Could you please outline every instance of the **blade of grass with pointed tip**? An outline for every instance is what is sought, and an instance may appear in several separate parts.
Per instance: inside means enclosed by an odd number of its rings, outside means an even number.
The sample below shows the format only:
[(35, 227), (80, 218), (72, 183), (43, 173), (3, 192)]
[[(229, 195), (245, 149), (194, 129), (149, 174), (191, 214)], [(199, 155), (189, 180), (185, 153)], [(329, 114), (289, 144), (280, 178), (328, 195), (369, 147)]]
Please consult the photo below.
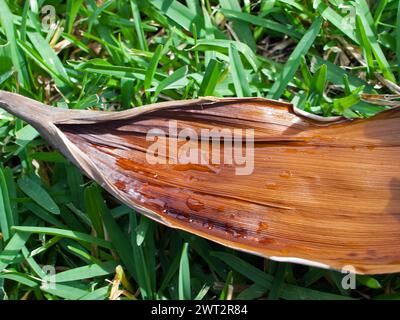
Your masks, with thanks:
[(327, 66), (325, 63), (318, 68), (313, 77), (312, 83), (311, 84), (311, 88), (316, 91), (316, 92), (322, 96), (322, 95), (324, 92), (326, 86), (327, 76)]
[(18, 80), (23, 87), (28, 87), (30, 82), (28, 72), (26, 66), (26, 62), (24, 57), (19, 49), (17, 42), (18, 37), (17, 36), (16, 29), (13, 22), (14, 18), (12, 13), (9, 8), (5, 0), (0, 0), (0, 16), (1, 24), (5, 32), (7, 38), (10, 43), (11, 57), (14, 67), (17, 71), (18, 75)]
[(11, 44), (12, 43), (8, 42), (6, 44), (0, 45), (0, 74), (3, 75), (7, 73), (8, 72), (12, 71), (13, 66), (11, 48)]
[(233, 45), (235, 46), (237, 50), (250, 65), (254, 71), (257, 71), (261, 64), (257, 56), (245, 43), (229, 40), (220, 39), (206, 40), (200, 39), (202, 40), (198, 40), (195, 46), (190, 49), (195, 50), (203, 51), (214, 50), (223, 53), (224, 55), (228, 55), (230, 46)]
[(212, 58), (207, 66), (203, 79), (201, 83), (198, 95), (201, 96), (211, 96), (213, 95), (218, 82), (222, 73), (224, 64)]
[(361, 283), (360, 284), (364, 285), (369, 288), (374, 289), (381, 289), (382, 287), (381, 283), (376, 279), (374, 277), (362, 275), (358, 275), (357, 278), (357, 282)]
[(144, 89), (146, 92), (146, 94), (148, 94), (147, 90), (151, 87), (157, 68), (157, 66), (161, 57), (161, 53), (163, 49), (163, 45), (158, 45), (151, 59), (145, 75), (144, 84)]
[(358, 43), (358, 41), (354, 31), (354, 27), (348, 20), (348, 18), (344, 18), (330, 7), (324, 2), (321, 0), (317, 0), (319, 1), (314, 1), (314, 6), (324, 19), (333, 24), (337, 28), (345, 35), (349, 37), (354, 42)]
[(188, 242), (183, 245), (180, 261), (179, 270), (178, 293), (180, 301), (181, 300), (190, 300), (191, 298), (191, 285), (190, 272), (188, 254)]
[(67, 3), (67, 10), (68, 14), (65, 16), (67, 17), (66, 24), (66, 33), (71, 33), (72, 31), (73, 25), (76, 17), (83, 2), (83, 0), (68, 0)]
[(31, 234), (29, 233), (15, 233), (9, 241), (5, 247), (0, 253), (0, 272), (4, 270), (14, 259), (19, 253), (24, 246)]
[(75, 244), (73, 245), (66, 245), (65, 249), (66, 248), (69, 251), (75, 256), (86, 263), (89, 264), (89, 263), (100, 264), (101, 262), (100, 260), (92, 256), (86, 251), (83, 249), (76, 248), (74, 245), (77, 245)]
[(180, 257), (179, 255), (175, 255), (171, 260), (169, 264), (169, 267), (165, 273), (164, 279), (163, 279), (159, 288), (158, 293), (159, 295), (164, 292), (164, 291), (167, 287), (171, 281), (174, 275), (175, 275), (179, 268), (180, 262)]
[(373, 19), (374, 19), (374, 27), (377, 28), (380, 22), (382, 15), (383, 12), (388, 3), (388, 0), (382, 0), (378, 2), (378, 5), (375, 11)]
[(356, 88), (361, 86), (365, 86), (365, 92), (372, 92), (373, 86), (370, 85), (365, 81), (348, 73), (347, 71), (340, 67), (318, 56), (314, 56), (316, 61), (312, 69), (314, 72), (321, 66), (325, 64), (327, 67), (327, 80), (337, 85), (343, 85), (343, 77), (346, 76), (348, 77), (349, 83), (352, 90), (356, 89)]
[(131, 8), (132, 10), (135, 27), (136, 33), (139, 41), (140, 49), (146, 51), (148, 50), (147, 43), (142, 26), (142, 23), (140, 14), (137, 2), (136, 0), (130, 0)]
[[(236, 35), (241, 41), (246, 43), (252, 50), (256, 50), (256, 44), (253, 35), (249, 26), (249, 21), (239, 20), (233, 17), (232, 22), (232, 28)], [(230, 11), (237, 12), (240, 16), (241, 8), (238, 0), (220, 0), (219, 2), (222, 8)]]
[(83, 188), (82, 187), (84, 183), (83, 176), (79, 170), (75, 167), (70, 164), (68, 164), (67, 166), (66, 164), (67, 178), (66, 176), (69, 189), (71, 193), (71, 198), (74, 205), (78, 208), (83, 208), (84, 198), (83, 192)]
[(0, 224), (2, 235), (3, 241), (7, 241), (12, 234), (11, 233), (10, 227), (14, 225), (14, 219), (11, 207), (9, 194), (5, 175), (4, 170), (2, 166), (0, 166)]
[(8, 204), (9, 204), (12, 216), (13, 225), (18, 225), (20, 220), (17, 203), (15, 200), (17, 197), (17, 188), (15, 180), (13, 176), (13, 172), (11, 168), (9, 167), (3, 167), (3, 172), (7, 188), (8, 198), (9, 200), (7, 205), (6, 203), (6, 208)]
[(62, 284), (55, 284), (54, 286), (48, 285), (50, 286), (42, 286), (41, 289), (46, 292), (59, 297), (69, 300), (77, 300), (85, 296), (87, 296), (88, 292), (88, 290), (80, 289), (77, 285), (73, 285), (69, 284), (70, 285)]
[[(369, 5), (366, 0), (355, 0), (354, 5), (362, 14), (365, 17), (368, 24), (371, 28), (374, 26), (374, 20), (372, 15), (370, 9)], [(381, 2), (383, 1), (378, 1)]]
[(391, 70), (391, 68), (378, 42), (377, 37), (367, 20), (368, 20), (364, 13), (362, 9), (357, 6), (357, 16), (360, 20), (364, 28), (367, 37), (369, 41), (372, 48), (373, 53), (381, 71), (384, 77), (389, 81), (396, 82), (395, 78)]
[(109, 290), (109, 286), (104, 286), (104, 287), (97, 289), (79, 298), (79, 300), (105, 300), (107, 296), (107, 294)]
[(368, 75), (371, 75), (375, 70), (373, 58), (373, 51), (369, 40), (366, 34), (366, 32), (360, 17), (356, 15), (356, 33), (360, 43), (362, 50), (365, 61), (366, 59), (366, 63), (367, 71)]
[(196, 17), (196, 12), (192, 12), (188, 7), (177, 1), (150, 0), (148, 2), (155, 6), (159, 10), (169, 18), (177, 24), (184, 28), (184, 29), (188, 31), (192, 31), (192, 23), (195, 23), (197, 30), (201, 30), (201, 21), (197, 15)]
[(96, 232), (97, 237), (104, 238), (103, 221), (102, 219), (103, 205), (104, 200), (99, 195), (98, 189), (94, 184), (85, 188), (84, 193), (84, 200), (86, 212), (89, 217), (93, 227)]
[[(268, 30), (272, 30), (297, 39), (301, 38), (302, 34), (294, 28), (279, 23), (272, 20), (266, 19), (265, 17), (261, 17), (254, 15), (223, 8), (221, 12), (228, 17), (236, 19), (254, 25), (259, 26)], [(251, 49), (253, 47), (246, 42)]]
[(292, 79), (301, 63), (301, 59), (308, 51), (314, 42), (319, 32), (322, 25), (322, 20), (319, 16), (313, 23), (309, 29), (297, 45), (295, 49), (290, 56), (283, 69), (274, 83), (268, 95), (269, 98), (275, 99), (279, 99), (287, 86)]
[(23, 207), (27, 209), (41, 219), (57, 227), (61, 228), (65, 228), (66, 226), (62, 223), (53, 215), (48, 213), (48, 211), (44, 209), (40, 206), (33, 202), (25, 202), (27, 203), (23, 203)]
[(16, 155), (25, 148), (25, 146), (37, 137), (39, 136), (39, 133), (30, 125), (26, 125), (17, 131), (15, 136), (16, 138), (16, 144), (20, 146), (12, 155)]
[(58, 206), (52, 198), (44, 188), (31, 179), (26, 176), (20, 178), (17, 183), (20, 189), (27, 195), (35, 202), (40, 206), (51, 213), (59, 215), (60, 214), (60, 210)]
[(26, 275), (26, 274), (18, 272), (7, 272), (3, 273), (0, 273), (0, 277), (1, 279), (5, 279), (17, 282), (31, 288), (38, 287), (39, 285), (38, 281), (29, 276)]
[(234, 272), (230, 271), (226, 279), (223, 289), (220, 294), (219, 299), (220, 300), (230, 300), (231, 297), (229, 297), (229, 292), (232, 287), (233, 283), (233, 273)]
[(71, 83), (67, 72), (64, 66), (57, 55), (46, 40), (37, 32), (28, 31), (27, 34), (37, 51), (40, 55), (43, 61), (47, 64), (49, 68), (55, 71), (57, 78), (55, 79), (59, 86), (70, 85)]
[(103, 220), (105, 227), (110, 238), (118, 253), (118, 254), (128, 270), (128, 271), (132, 277), (136, 278), (135, 264), (132, 258), (132, 249), (131, 245), (126, 236), (121, 230), (119, 226), (114, 219), (106, 206), (104, 200), (98, 187), (94, 185), (89, 189), (92, 204), (96, 203), (97, 209)]
[(67, 162), (66, 160), (59, 152), (55, 151), (45, 152), (47, 151), (36, 151), (38, 152), (34, 152), (31, 154), (31, 158), (40, 161), (57, 163), (61, 163), (66, 164)]
[(312, 84), (312, 76), (307, 64), (307, 62), (304, 56), (301, 59), (301, 64), (300, 66), (304, 82), (307, 88), (311, 88)]
[[(207, 9), (206, 9), (203, 4), (202, 9), (202, 14), (204, 22), (205, 34), (205, 39), (212, 41), (215, 39), (215, 35), (213, 31), (213, 24), (209, 13)], [(215, 59), (217, 55), (218, 54), (214, 51), (205, 51), (204, 59), (205, 65), (208, 65), (211, 59)], [(197, 28), (195, 24), (193, 24), (195, 32), (197, 33)], [(197, 34), (196, 37), (197, 39)]]
[(251, 91), (247, 77), (239, 54), (235, 46), (231, 43), (229, 50), (229, 54), (231, 71), (233, 82), (235, 89), (237, 97), (247, 97), (251, 96)]
[(111, 242), (91, 236), (80, 232), (69, 230), (61, 229), (46, 227), (41, 227), (19, 226), (14, 226), (12, 229), (18, 232), (25, 233), (45, 234), (67, 238), (75, 240), (81, 242), (98, 245), (107, 249), (114, 249), (114, 248)]
[(122, 107), (125, 108), (130, 108), (132, 103), (132, 97), (134, 94), (134, 87), (135, 81), (131, 79), (126, 79), (122, 78), (121, 81), (121, 93)]
[(184, 66), (180, 68), (179, 68), (168, 77), (159, 83), (154, 93), (154, 97), (157, 98), (160, 93), (169, 86), (185, 77), (186, 77), (188, 70), (188, 66)]
[(149, 230), (150, 224), (150, 220), (145, 217), (142, 217), (140, 223), (136, 229), (136, 242), (137, 246), (141, 246), (146, 237), (147, 231)]
[(195, 300), (201, 300), (205, 297), (208, 292), (210, 288), (210, 286), (204, 285), (200, 290), (197, 295), (192, 299)]
[(35, 259), (31, 256), (29, 251), (25, 245), (24, 245), (21, 250), (23, 257), (24, 257), (26, 262), (32, 270), (34, 274), (42, 279), (44, 279), (47, 277), (46, 273), (42, 267), (37, 263)]
[(152, 278), (150, 274), (150, 269), (145, 257), (144, 249), (141, 243), (140, 247), (137, 243), (137, 233), (136, 231), (138, 226), (137, 222), (137, 218), (135, 214), (131, 212), (129, 216), (130, 226), (132, 231), (131, 236), (131, 242), (133, 257), (135, 262), (136, 274), (137, 274), (136, 281), (138, 282), (143, 299), (154, 299), (154, 294), (152, 282)]
[(271, 300), (276, 300), (280, 298), (281, 292), (282, 291), (285, 278), (285, 274), (287, 269), (287, 265), (284, 263), (280, 263), (276, 272), (275, 271), (274, 279), (272, 283), (271, 289), (268, 295), (268, 299)]
[(57, 283), (64, 282), (74, 281), (103, 276), (110, 274), (114, 272), (117, 265), (116, 261), (109, 261), (101, 264), (93, 264), (80, 267), (64, 271), (56, 274), (55, 276), (55, 280)]
[(135, 80), (144, 80), (145, 76), (146, 70), (141, 68), (134, 68), (122, 66), (113, 65), (104, 60), (100, 59), (94, 59), (74, 66), (76, 70), (84, 71), (96, 74), (99, 74), (112, 77), (121, 78), (125, 78)]

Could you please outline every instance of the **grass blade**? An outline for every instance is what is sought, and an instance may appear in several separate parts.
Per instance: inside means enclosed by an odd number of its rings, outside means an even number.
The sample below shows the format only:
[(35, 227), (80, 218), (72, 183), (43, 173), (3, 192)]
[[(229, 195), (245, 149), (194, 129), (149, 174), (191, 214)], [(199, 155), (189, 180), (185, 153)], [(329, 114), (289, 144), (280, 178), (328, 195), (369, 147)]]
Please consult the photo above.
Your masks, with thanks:
[(379, 66), (381, 72), (386, 79), (390, 81), (395, 82), (396, 81), (394, 75), (392, 74), (390, 66), (377, 40), (377, 37), (368, 22), (368, 20), (360, 6), (357, 6), (357, 16), (360, 20), (361, 23), (364, 28), (365, 34), (368, 39), (374, 55)]
[(157, 97), (161, 92), (169, 87), (178, 81), (186, 77), (188, 70), (188, 68), (189, 67), (185, 66), (178, 69), (172, 74), (167, 78), (160, 82), (156, 89), (154, 93), (154, 97)]
[(130, 0), (130, 2), (134, 20), (136, 33), (138, 38), (139, 42), (140, 49), (146, 51), (148, 50), (147, 46), (147, 42), (145, 38), (144, 33), (142, 26), (142, 23), (139, 10), (138, 5), (136, 0)]
[(108, 249), (113, 249), (113, 245), (108, 241), (91, 236), (80, 232), (55, 228), (43, 227), (18, 226), (16, 226), (11, 229), (19, 232), (24, 233), (49, 234), (48, 235), (58, 236), (71, 239), (82, 242), (91, 244), (95, 244)]
[[(292, 27), (287, 26), (266, 18), (253, 15), (246, 13), (240, 12), (225, 8), (220, 11), (228, 17), (236, 19), (250, 24), (259, 26), (264, 28), (268, 30), (272, 30), (280, 33), (288, 35), (296, 39), (301, 39), (302, 34)], [(250, 48), (254, 48), (250, 44), (246, 42)]]
[(279, 299), (281, 291), (283, 287), (287, 265), (283, 263), (282, 263), (280, 264), (279, 264), (272, 284), (271, 289), (268, 295), (268, 299), (271, 300), (275, 300)]
[(162, 49), (163, 51), (163, 45), (158, 45), (152, 57), (149, 65), (146, 72), (144, 82), (144, 90), (147, 91), (151, 87), (157, 68), (161, 55)]
[(207, 66), (203, 79), (200, 86), (199, 92), (199, 96), (211, 96), (213, 95), (216, 88), (217, 84), (220, 79), (223, 70), (224, 64), (212, 58)]
[[(397, 31), (396, 34), (396, 54), (397, 60), (398, 72), (399, 82), (400, 80), (400, 32)], [(397, 9), (396, 26), (396, 30), (400, 30), (400, 3), (399, 1)]]
[(247, 77), (241, 60), (238, 52), (235, 46), (231, 43), (229, 50), (230, 63), (232, 70), (231, 72), (234, 86), (235, 87), (236, 95), (239, 97), (247, 97), (251, 96), (251, 91)]
[[(246, 43), (252, 50), (256, 50), (256, 44), (254, 38), (250, 29), (248, 21), (238, 20), (233, 17), (232, 29), (241, 41)], [(220, 0), (219, 2), (222, 8), (235, 12), (239, 15), (242, 13), (240, 5), (238, 0)]]
[(67, 3), (67, 9), (68, 15), (67, 13), (66, 28), (66, 33), (70, 34), (72, 30), (74, 22), (75, 19), (78, 13), (83, 2), (83, 0), (68, 0)]
[(34, 201), (40, 206), (51, 213), (59, 215), (60, 214), (60, 210), (58, 206), (45, 189), (37, 183), (31, 179), (25, 176), (20, 178), (17, 183), (20, 189)]
[(314, 1), (314, 6), (325, 20), (329, 21), (331, 23), (346, 36), (350, 38), (354, 42), (358, 43), (356, 35), (354, 31), (354, 27), (347, 18), (344, 18), (330, 7), (325, 2), (321, 0), (316, 0), (318, 1)]
[(86, 212), (89, 217), (93, 227), (96, 232), (96, 235), (101, 238), (104, 238), (103, 222), (101, 214), (104, 210), (104, 206), (102, 198), (99, 196), (98, 189), (94, 184), (85, 188), (84, 193), (84, 197)]
[(306, 54), (312, 45), (320, 30), (322, 23), (321, 17), (318, 17), (313, 23), (310, 28), (303, 37), (298, 44), (295, 49), (290, 56), (283, 69), (269, 92), (268, 97), (274, 99), (279, 99), (287, 86), (292, 79), (296, 72), (301, 62), (301, 58)]
[(191, 298), (191, 287), (190, 282), (191, 284), (190, 273), (189, 265), (188, 252), (188, 243), (185, 243), (182, 250), (180, 262), (179, 273), (179, 299), (182, 300), (190, 300)]
[(123, 233), (106, 206), (104, 200), (98, 187), (94, 185), (91, 189), (91, 196), (93, 202), (97, 203), (99, 212), (103, 219), (105, 227), (118, 254), (125, 265), (131, 276), (136, 277), (135, 265), (131, 255), (132, 249), (130, 243), (124, 233)]
[(14, 259), (18, 254), (23, 247), (30, 236), (32, 234), (28, 233), (17, 233), (13, 235), (13, 236), (2, 251), (0, 253), (0, 272), (4, 270)]
[(14, 20), (12, 13), (9, 8), (5, 0), (0, 0), (0, 14), (1, 24), (5, 32), (7, 38), (10, 44), (11, 55), (11, 59), (16, 70), (18, 74), (18, 79), (23, 87), (29, 87), (29, 78), (26, 66), (26, 62), (24, 57), (19, 49), (17, 42), (18, 37), (17, 36), (16, 30), (13, 22)]
[(12, 213), (10, 201), (6, 180), (3, 169), (0, 165), (0, 226), (2, 234), (3, 241), (7, 241), (11, 235), (10, 227), (14, 225), (13, 213)]
[(110, 274), (114, 272), (117, 265), (116, 261), (111, 261), (100, 264), (94, 264), (81, 267), (72, 269), (55, 274), (55, 280), (57, 283), (74, 281), (97, 277), (106, 275)]

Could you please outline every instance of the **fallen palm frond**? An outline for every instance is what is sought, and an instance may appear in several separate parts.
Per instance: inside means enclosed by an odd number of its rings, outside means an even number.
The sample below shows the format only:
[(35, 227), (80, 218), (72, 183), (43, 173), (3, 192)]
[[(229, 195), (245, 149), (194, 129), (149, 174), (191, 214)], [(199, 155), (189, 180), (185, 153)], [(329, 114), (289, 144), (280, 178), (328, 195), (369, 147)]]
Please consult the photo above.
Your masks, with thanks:
[[(88, 175), (117, 198), (153, 219), (171, 227), (182, 229), (233, 248), (275, 259), (337, 269), (351, 265), (361, 274), (400, 272), (400, 111), (396, 109), (389, 110), (367, 120), (350, 120), (335, 117), (333, 123), (328, 123), (315, 116), (310, 119), (295, 113), (290, 104), (256, 98), (206, 98), (195, 100), (165, 102), (121, 112), (111, 112), (56, 109), (15, 94), (0, 92), (0, 104), (4, 109), (30, 123), (56, 148)], [(238, 164), (180, 163), (174, 160), (163, 163), (149, 163), (145, 153), (154, 141), (149, 141), (147, 133), (152, 130), (167, 132), (171, 120), (176, 121), (178, 131), (189, 129), (200, 134), (202, 129), (254, 130), (254, 145), (246, 146), (254, 150), (254, 168), (249, 175), (237, 175)], [(186, 144), (180, 136), (169, 132), (166, 138), (168, 146)], [(201, 145), (200, 139), (191, 143), (193, 148)], [(212, 158), (210, 148), (201, 151)], [(159, 156), (169, 157), (167, 150)]]

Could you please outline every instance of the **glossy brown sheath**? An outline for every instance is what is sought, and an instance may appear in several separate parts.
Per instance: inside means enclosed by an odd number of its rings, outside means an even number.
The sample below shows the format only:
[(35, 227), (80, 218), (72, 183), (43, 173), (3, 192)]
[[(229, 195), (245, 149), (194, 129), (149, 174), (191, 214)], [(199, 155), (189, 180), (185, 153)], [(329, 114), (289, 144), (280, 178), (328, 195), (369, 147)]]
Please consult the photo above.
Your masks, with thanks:
[[(117, 198), (149, 217), (168, 226), (185, 230), (227, 246), (280, 261), (294, 262), (336, 269), (352, 264), (358, 273), (370, 274), (400, 272), (400, 110), (393, 109), (366, 120), (326, 119), (294, 110), (290, 104), (257, 98), (210, 98), (159, 103), (121, 112), (66, 110), (54, 108), (12, 93), (0, 92), (0, 106), (34, 126), (49, 142), (91, 178), (96, 181)], [(148, 164), (145, 154), (150, 142), (146, 140), (146, 133), (153, 128), (166, 129), (170, 119), (177, 121), (178, 129), (191, 128), (198, 132), (203, 128), (254, 129), (254, 172), (249, 175), (235, 175), (235, 165), (165, 164)], [(177, 140), (176, 136), (168, 136), (169, 140)]]

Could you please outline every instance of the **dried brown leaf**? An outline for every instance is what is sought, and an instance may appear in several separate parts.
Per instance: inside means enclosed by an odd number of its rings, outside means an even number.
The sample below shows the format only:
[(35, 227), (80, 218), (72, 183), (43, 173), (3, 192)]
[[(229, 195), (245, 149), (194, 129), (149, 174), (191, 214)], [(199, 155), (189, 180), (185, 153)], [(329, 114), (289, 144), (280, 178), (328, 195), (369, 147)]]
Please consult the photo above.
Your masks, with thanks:
[[(208, 98), (160, 103), (122, 112), (85, 111), (56, 109), (18, 95), (0, 92), (0, 106), (32, 124), (50, 143), (118, 199), (160, 223), (187, 231), (227, 246), (280, 261), (294, 262), (328, 268), (340, 269), (348, 265), (354, 266), (357, 272), (366, 274), (400, 272), (400, 111), (396, 109), (386, 111), (370, 119), (354, 121), (333, 117), (334, 122), (327, 122), (318, 116), (297, 115), (290, 104), (257, 98)], [(202, 129), (254, 129), (254, 169), (251, 175), (236, 175), (237, 164), (184, 164), (178, 163), (150, 164), (145, 155), (152, 142), (145, 139), (150, 129), (168, 130), (169, 120), (176, 120), (178, 130), (190, 128), (199, 134)], [(167, 141), (180, 145), (186, 143), (173, 134), (168, 134)], [(192, 145), (199, 146), (200, 141), (191, 141)]]

